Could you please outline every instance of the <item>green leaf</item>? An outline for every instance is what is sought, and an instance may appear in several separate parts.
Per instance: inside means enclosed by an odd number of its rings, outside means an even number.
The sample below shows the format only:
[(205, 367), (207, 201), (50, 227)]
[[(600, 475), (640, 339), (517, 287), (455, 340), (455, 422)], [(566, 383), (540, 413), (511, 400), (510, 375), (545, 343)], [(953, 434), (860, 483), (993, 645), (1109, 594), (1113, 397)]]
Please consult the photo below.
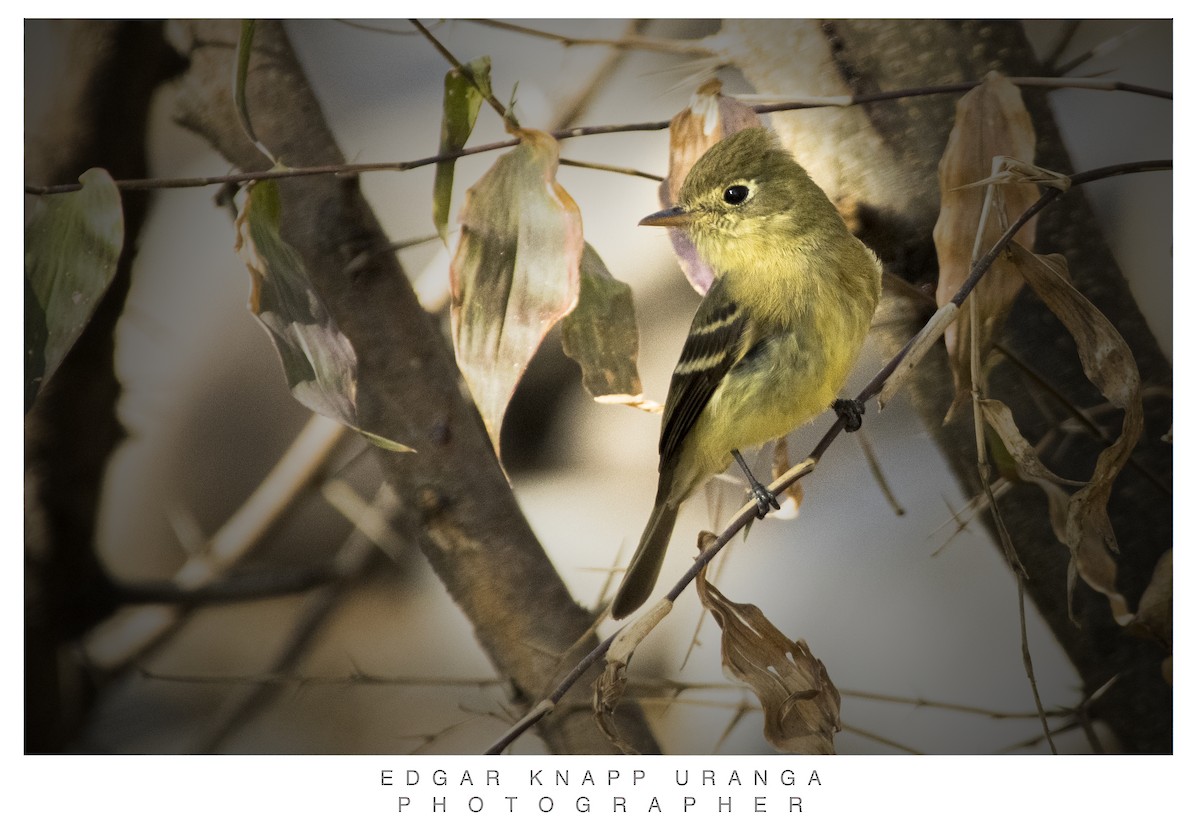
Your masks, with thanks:
[[(439, 155), (456, 152), (464, 147), (474, 127), (485, 94), (490, 94), (490, 57), (484, 56), (465, 64), (466, 74), (454, 67), (445, 76), (444, 87), (443, 116), (439, 146)], [(439, 162), (436, 167), (433, 204), (434, 224), (444, 243), (447, 243), (449, 215), (455, 162), (451, 159)]]
[(467, 193), (461, 217), (462, 234), (451, 265), (452, 322), (457, 360), (497, 451), (504, 412), (519, 379), (549, 329), (575, 306), (579, 290), (579, 265), (583, 251), (582, 222), (576, 203), (554, 178), (558, 165), (557, 141), (542, 131), (519, 129), (514, 133), (522, 143), (501, 158)]
[(340, 330), (312, 286), (301, 257), (280, 235), (281, 202), (278, 187), (273, 181), (260, 181), (250, 187), (236, 222), (237, 247), (250, 271), (252, 285), (249, 307), (271, 336), (281, 359), (286, 379), (294, 397), (309, 409), (338, 421), (360, 432), (374, 443), (390, 450), (408, 451), (412, 449), (384, 437), (364, 431), (358, 426), (356, 406), (357, 358), (351, 342)]
[(239, 121), (244, 133), (254, 142), (258, 142), (250, 120), (246, 96), (246, 84), (256, 24), (256, 20), (242, 20), (236, 59), (236, 67), (234, 83), (234, 101)]
[(24, 286), (25, 312), (25, 394), (24, 411), (29, 410), (45, 375), (45, 350), (48, 338), (48, 333), (46, 316), (39, 302), (28, 276), (23, 278)]
[(579, 300), (574, 310), (562, 320), (563, 351), (579, 364), (583, 372), (583, 385), (597, 401), (615, 403), (636, 403), (641, 401), (642, 387), (637, 369), (638, 337), (631, 288), (612, 276), (593, 247), (585, 242), (580, 268)]
[(273, 155), (255, 134), (250, 117), (246, 93), (246, 87), (257, 20), (242, 20), (236, 58), (233, 93), (234, 100), (239, 122), (246, 136), (273, 164), (278, 163)]
[(52, 376), (85, 327), (116, 272), (125, 234), (120, 192), (107, 172), (93, 167), (79, 177), (81, 191), (35, 198), (25, 230), (26, 321), (25, 325), (26, 411), (40, 387)]

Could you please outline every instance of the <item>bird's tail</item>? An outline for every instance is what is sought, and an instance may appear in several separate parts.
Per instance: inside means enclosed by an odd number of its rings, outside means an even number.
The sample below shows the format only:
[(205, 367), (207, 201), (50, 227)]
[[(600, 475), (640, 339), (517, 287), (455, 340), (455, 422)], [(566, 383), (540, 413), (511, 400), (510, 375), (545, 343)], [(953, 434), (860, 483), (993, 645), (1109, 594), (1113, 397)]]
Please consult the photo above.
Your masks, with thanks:
[(613, 602), (611, 611), (614, 619), (622, 619), (640, 607), (649, 597), (656, 583), (676, 520), (678, 507), (664, 502), (656, 504)]

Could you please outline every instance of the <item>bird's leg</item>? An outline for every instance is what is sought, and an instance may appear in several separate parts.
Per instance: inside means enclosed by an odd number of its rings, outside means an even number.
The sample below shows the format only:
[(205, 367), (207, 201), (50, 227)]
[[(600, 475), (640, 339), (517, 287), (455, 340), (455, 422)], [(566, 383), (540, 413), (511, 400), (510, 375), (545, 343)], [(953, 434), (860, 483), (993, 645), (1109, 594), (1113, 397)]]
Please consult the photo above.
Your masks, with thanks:
[(858, 430), (862, 423), (862, 416), (865, 412), (865, 404), (855, 399), (848, 399), (838, 398), (832, 404), (832, 410), (840, 417), (845, 417), (845, 431), (851, 433)]
[(738, 450), (734, 449), (732, 454), (744, 473), (750, 486), (750, 491), (757, 503), (759, 519), (763, 519), (770, 510), (778, 510), (780, 505), (776, 497), (754, 477), (748, 465)]

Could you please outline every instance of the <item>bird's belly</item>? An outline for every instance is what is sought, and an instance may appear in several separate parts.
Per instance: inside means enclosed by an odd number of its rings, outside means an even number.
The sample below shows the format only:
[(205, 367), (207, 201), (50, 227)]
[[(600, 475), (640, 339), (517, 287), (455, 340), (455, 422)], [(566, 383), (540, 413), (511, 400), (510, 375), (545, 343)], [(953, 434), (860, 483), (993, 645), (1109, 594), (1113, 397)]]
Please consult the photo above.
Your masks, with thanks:
[(781, 363), (776, 353), (761, 363), (769, 366), (765, 382), (750, 371), (732, 370), (715, 392), (683, 446), (684, 453), (693, 455), (681, 462), (680, 467), (694, 469), (690, 478), (675, 478), (672, 497), (678, 502), (689, 495), (701, 482), (725, 469), (732, 460), (731, 451), (752, 448), (785, 435), (829, 408), (845, 378), (846, 369), (828, 363), (818, 354), (798, 354), (787, 363)]

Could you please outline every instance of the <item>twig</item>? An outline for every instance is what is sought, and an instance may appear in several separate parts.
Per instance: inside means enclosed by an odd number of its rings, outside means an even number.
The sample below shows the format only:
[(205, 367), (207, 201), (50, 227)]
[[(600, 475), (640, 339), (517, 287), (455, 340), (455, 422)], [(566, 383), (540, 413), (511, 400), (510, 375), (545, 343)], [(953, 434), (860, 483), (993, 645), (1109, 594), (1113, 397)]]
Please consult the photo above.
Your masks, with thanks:
[(1065, 75), (1092, 59), (1106, 55), (1114, 51), (1130, 39), (1138, 34), (1143, 29), (1145, 24), (1138, 24), (1094, 46), (1086, 52), (1059, 66), (1054, 67), (1053, 72), (1059, 75)]
[[(571, 687), (596, 663), (604, 657), (622, 629), (607, 638), (585, 656), (544, 700), (536, 705), (515, 725), (488, 748), (485, 754), (498, 754), (536, 723), (550, 713)], [(672, 602), (690, 585), (698, 574), (738, 532), (758, 516), (757, 502), (750, 501), (743, 506), (717, 535), (708, 535), (708, 541), (690, 568), (663, 599)], [(976, 264), (951, 302), (960, 307), (987, 270), (1023, 225), (1063, 193), (1062, 189), (1050, 188), (1015, 221)], [(806, 458), (772, 482), (767, 488), (776, 497), (798, 480), (814, 471), (821, 457), (845, 427), (845, 418), (839, 417)], [(1114, 165), (1081, 172), (1070, 176), (1071, 184), (1075, 185), (1133, 172), (1166, 170), (1171, 168), (1171, 161), (1159, 160)], [(923, 330), (910, 339), (854, 399), (863, 404), (879, 394), (885, 383), (906, 359), (914, 343), (922, 337)], [(936, 314), (925, 327), (937, 322)]]
[(545, 39), (557, 41), (565, 47), (598, 45), (624, 49), (634, 49), (686, 56), (715, 57), (716, 53), (710, 48), (694, 42), (643, 37), (635, 35), (625, 35), (614, 39), (606, 38), (576, 37), (543, 31), (520, 25), (492, 19), (468, 19), (468, 22)]
[(894, 748), (900, 751), (910, 754), (917, 755), (921, 754), (920, 751), (872, 732), (843, 723), (842, 727), (842, 731), (855, 734), (868, 739)]
[(559, 158), (559, 163), (564, 166), (569, 166), (611, 172), (635, 177), (639, 177), (656, 182), (660, 182), (664, 180), (663, 176), (638, 170), (631, 168), (612, 165), (596, 162), (588, 162), (563, 158)]
[(884, 475), (882, 468), (869, 437), (861, 429), (855, 433), (856, 441), (862, 451), (871, 474), (883, 495), (896, 516), (902, 516), (906, 513)]
[[(366, 172), (405, 171), (463, 157), (510, 148), (517, 145), (518, 140), (510, 139), (408, 161), (326, 165), (240, 172), (225, 175), (184, 178), (127, 179), (114, 182), (119, 189), (143, 189), (184, 188), (316, 175), (356, 175)], [(922, 87), (836, 98), (835, 103), (794, 102), (752, 106), (758, 114), (823, 107), (832, 105), (849, 106), (916, 96), (965, 92), (977, 86), (982, 81), (969, 81), (945, 86)], [(1171, 92), (1112, 81), (1084, 79), (1030, 78), (1009, 78), (1014, 84), (1032, 86), (1073, 87), (1106, 91), (1124, 91), (1171, 99)], [(549, 132), (555, 139), (561, 140), (592, 135), (647, 131), (660, 131), (669, 128), (670, 120), (635, 123), (572, 127)], [(35, 195), (48, 195), (79, 191), (83, 185), (76, 183), (49, 185), (25, 184), (25, 193)]]
[[(976, 460), (980, 481), (988, 502), (991, 514), (1006, 557), (1016, 576), (1021, 648), (1023, 663), (1045, 738), (1053, 755), (1057, 754), (1040, 696), (1028, 643), (1028, 637), (1025, 613), (1025, 579), (1027, 575), (1021, 564), (992, 490), (991, 471), (985, 440), (986, 436), (982, 404), (985, 397), (984, 384), (986, 380), (981, 363), (981, 324), (979, 302), (973, 292), (968, 299), (969, 305), (970, 379), (973, 423), (976, 441)], [(985, 195), (972, 254), (972, 261), (977, 258), (982, 239), (997, 195), (995, 184), (989, 184)], [(991, 174), (998, 175), (1000, 159), (995, 157)], [(999, 210), (996, 217), (1003, 219), (1005, 215), (1003, 210)]]
[(1056, 74), (1054, 68), (1070, 44), (1082, 21), (1078, 20), (1065, 21), (1058, 35), (1055, 44), (1052, 48), (1043, 62), (1042, 67), (1048, 74)]
[(414, 18), (409, 20), (414, 26), (455, 69), (471, 82), (479, 93), (497, 113), (505, 123), (506, 130), (510, 133), (519, 128), (519, 124), (510, 109), (506, 107), (496, 99), (489, 86), (484, 86), (479, 83), (472, 72), (465, 67), (420, 21)]
[[(253, 548), (278, 521), (299, 495), (323, 469), (327, 460), (346, 431), (343, 426), (327, 418), (314, 414), (284, 454), (255, 490), (198, 553), (192, 555), (171, 580), (179, 590), (197, 590), (214, 583)], [(185, 607), (172, 607), (164, 613), (161, 607), (149, 606), (129, 614), (104, 634), (108, 640), (121, 643), (121, 651), (103, 658), (108, 668), (118, 668), (143, 654), (152, 646), (161, 644), (187, 614)]]
[[(295, 668), (311, 645), (316, 635), (345, 597), (350, 587), (360, 579), (373, 558), (373, 552), (378, 546), (373, 530), (364, 530), (362, 523), (356, 519), (351, 519), (355, 527), (334, 556), (333, 566), (338, 578), (308, 595), (288, 637), (276, 654), (269, 668), (272, 674), (285, 675)], [(203, 738), (196, 751), (203, 753), (216, 752), (227, 739), (266, 706), (277, 692), (280, 684), (264, 683), (251, 686), (227, 698), (208, 734)], [(372, 514), (395, 507), (395, 498), (388, 486), (381, 486), (370, 508)]]
[[(560, 105), (551, 126), (552, 129), (564, 128), (575, 122), (588, 109), (598, 93), (614, 76), (617, 68), (625, 59), (628, 53), (625, 49), (615, 47), (606, 50), (603, 58), (592, 71), (586, 82), (582, 84), (574, 94)], [(631, 20), (625, 27), (623, 37), (635, 37), (640, 34), (647, 20)]]

